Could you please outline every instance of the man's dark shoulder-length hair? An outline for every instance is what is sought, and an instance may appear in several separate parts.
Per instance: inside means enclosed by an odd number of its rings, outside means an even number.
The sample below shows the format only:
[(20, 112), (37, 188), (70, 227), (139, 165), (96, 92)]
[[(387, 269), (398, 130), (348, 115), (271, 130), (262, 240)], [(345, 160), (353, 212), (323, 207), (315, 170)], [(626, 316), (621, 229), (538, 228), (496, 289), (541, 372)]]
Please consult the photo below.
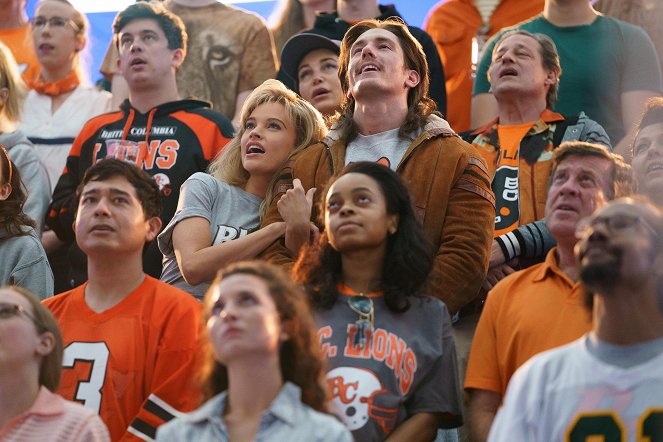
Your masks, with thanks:
[(418, 128), (423, 127), (426, 123), (427, 116), (436, 111), (435, 102), (429, 98), (429, 71), (426, 56), (420, 43), (413, 37), (408, 28), (402, 20), (395, 16), (383, 21), (373, 19), (361, 21), (350, 28), (346, 33), (342, 41), (339, 59), (339, 76), (343, 92), (345, 97), (335, 123), (336, 128), (342, 133), (342, 138), (346, 143), (351, 141), (356, 137), (358, 132), (353, 120), (355, 101), (353, 97), (348, 93), (350, 88), (349, 84), (348, 69), (352, 46), (362, 34), (372, 29), (383, 29), (389, 31), (398, 38), (404, 57), (404, 61), (407, 68), (417, 71), (420, 77), (419, 83), (408, 91), (407, 103), (408, 111), (405, 121), (400, 127), (399, 136), (405, 138)]

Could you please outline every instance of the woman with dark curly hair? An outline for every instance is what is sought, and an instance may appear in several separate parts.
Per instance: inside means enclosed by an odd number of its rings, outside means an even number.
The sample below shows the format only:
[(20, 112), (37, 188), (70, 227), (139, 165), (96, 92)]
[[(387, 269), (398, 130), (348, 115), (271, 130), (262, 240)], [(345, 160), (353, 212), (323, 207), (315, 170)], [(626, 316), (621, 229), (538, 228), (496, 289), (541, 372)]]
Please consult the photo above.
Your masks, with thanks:
[(27, 198), (27, 193), (18, 169), (10, 159), (8, 153), (0, 143), (0, 285), (15, 285), (25, 287), (43, 299), (53, 295), (53, 276), (40, 240), (35, 231), (35, 221), (22, 211)]
[(353, 433), (355, 440), (434, 440), (438, 428), (452, 428), (460, 425), (460, 397), (450, 319), (446, 307), (441, 301), (425, 295), (424, 283), (433, 264), (433, 250), (414, 214), (409, 194), (401, 179), (390, 169), (376, 163), (359, 162), (349, 164), (330, 184), (324, 203), (324, 232), (317, 246), (306, 250), (300, 257), (295, 268), (295, 278), (306, 285), (314, 307), (323, 351), (329, 359), (327, 378), (333, 410)]
[(325, 394), (321, 384), (323, 371), (320, 353), (314, 327), (305, 294), (278, 269), (268, 264), (257, 262), (244, 262), (226, 268), (220, 272), (205, 297), (203, 318), (207, 332), (201, 378), (203, 386), (203, 399), (208, 401), (197, 410), (159, 428), (156, 441), (178, 441), (189, 440), (202, 441), (234, 440), (300, 441), (352, 441), (349, 432), (334, 418), (325, 414)]

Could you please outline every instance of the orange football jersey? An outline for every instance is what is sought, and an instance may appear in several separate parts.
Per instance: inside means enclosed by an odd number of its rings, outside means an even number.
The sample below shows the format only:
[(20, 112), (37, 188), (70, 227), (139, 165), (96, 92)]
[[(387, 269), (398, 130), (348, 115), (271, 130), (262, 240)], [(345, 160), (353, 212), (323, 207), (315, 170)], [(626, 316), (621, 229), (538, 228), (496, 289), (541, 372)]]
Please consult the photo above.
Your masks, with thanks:
[(87, 306), (84, 297), (86, 284), (44, 301), (57, 319), (61, 328), (65, 345), (62, 381), (58, 392), (67, 399), (77, 401), (98, 412), (108, 428), (113, 441), (153, 440), (158, 426), (185, 411), (189, 411), (199, 406), (199, 393), (192, 380), (195, 374), (199, 327), (200, 305), (191, 295), (146, 275), (144, 282), (117, 305), (98, 314)]

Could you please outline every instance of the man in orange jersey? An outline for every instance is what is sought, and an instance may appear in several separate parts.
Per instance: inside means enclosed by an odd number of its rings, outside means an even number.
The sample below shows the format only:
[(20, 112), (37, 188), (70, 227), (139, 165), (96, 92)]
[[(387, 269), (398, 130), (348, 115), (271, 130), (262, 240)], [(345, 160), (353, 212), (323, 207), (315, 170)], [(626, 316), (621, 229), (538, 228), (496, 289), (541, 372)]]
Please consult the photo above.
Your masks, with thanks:
[(145, 243), (154, 239), (161, 227), (159, 215), (161, 204), (158, 186), (149, 176), (134, 165), (115, 159), (106, 159), (88, 169), (77, 191), (77, 207), (74, 225), (78, 246), (88, 255), (88, 283), (43, 302), (51, 309), (61, 327), (65, 346), (62, 382), (58, 392), (67, 399), (78, 401), (99, 413), (109, 429), (113, 441), (153, 440), (157, 427), (183, 411), (190, 411), (198, 405), (198, 395), (192, 381), (198, 334), (199, 305), (190, 295), (149, 276), (142, 271), (142, 251)]
[(576, 229), (579, 222), (612, 199), (627, 195), (634, 190), (635, 183), (630, 166), (624, 162), (621, 156), (610, 152), (602, 145), (576, 141), (564, 143), (552, 153), (552, 171), (545, 209), (545, 224), (558, 244), (548, 254), (544, 262), (512, 274), (501, 280), (489, 294), (479, 320), (470, 353), (464, 385), (468, 400), (468, 418), (471, 441), (485, 441), (513, 373), (529, 358), (543, 351), (571, 342), (586, 333), (591, 328), (591, 317), (584, 307), (583, 289), (579, 282), (573, 249), (577, 241)]
[[(157, 3), (140, 2), (128, 7), (117, 15), (113, 25), (119, 53), (118, 65), (129, 86), (129, 99), (122, 104), (120, 110), (95, 117), (86, 124), (72, 145), (64, 171), (55, 188), (47, 222), (61, 241), (73, 242), (74, 234), (71, 228), (75, 202), (74, 194), (87, 168), (101, 159), (111, 157), (134, 163), (151, 175), (159, 186), (163, 201), (162, 222), (165, 226), (175, 213), (181, 184), (194, 173), (205, 171), (210, 161), (232, 137), (232, 127), (228, 119), (209, 108), (208, 103), (192, 99), (181, 99), (176, 83), (176, 72), (185, 57), (187, 37), (182, 20)], [(152, 276), (160, 277), (162, 256), (155, 242), (148, 244), (144, 261), (145, 271)], [(72, 253), (72, 287), (86, 280), (84, 255)]]

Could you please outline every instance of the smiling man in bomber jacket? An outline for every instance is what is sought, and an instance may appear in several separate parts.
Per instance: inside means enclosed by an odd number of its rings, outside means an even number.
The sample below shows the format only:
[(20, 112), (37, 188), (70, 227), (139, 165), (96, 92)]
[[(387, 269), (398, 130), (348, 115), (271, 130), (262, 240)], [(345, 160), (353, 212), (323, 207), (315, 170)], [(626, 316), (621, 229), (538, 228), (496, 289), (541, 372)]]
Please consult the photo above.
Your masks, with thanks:
[[(71, 243), (74, 239), (72, 227), (75, 190), (89, 166), (102, 159), (112, 157), (135, 163), (153, 177), (160, 189), (163, 202), (161, 218), (165, 226), (172, 217), (176, 209), (181, 184), (193, 173), (206, 170), (210, 161), (232, 137), (232, 127), (228, 119), (209, 108), (209, 103), (191, 99), (181, 99), (176, 84), (175, 75), (185, 56), (187, 36), (182, 21), (160, 5), (141, 1), (130, 6), (118, 14), (113, 25), (115, 39), (119, 52), (118, 66), (129, 87), (129, 99), (122, 104), (120, 110), (99, 116), (87, 122), (72, 146), (65, 169), (56, 186), (47, 221), (60, 240)], [(70, 255), (72, 271), (69, 279), (75, 287), (87, 279), (85, 257), (73, 243)], [(145, 271), (153, 277), (160, 277), (162, 256), (155, 241), (147, 246), (144, 258)]]

